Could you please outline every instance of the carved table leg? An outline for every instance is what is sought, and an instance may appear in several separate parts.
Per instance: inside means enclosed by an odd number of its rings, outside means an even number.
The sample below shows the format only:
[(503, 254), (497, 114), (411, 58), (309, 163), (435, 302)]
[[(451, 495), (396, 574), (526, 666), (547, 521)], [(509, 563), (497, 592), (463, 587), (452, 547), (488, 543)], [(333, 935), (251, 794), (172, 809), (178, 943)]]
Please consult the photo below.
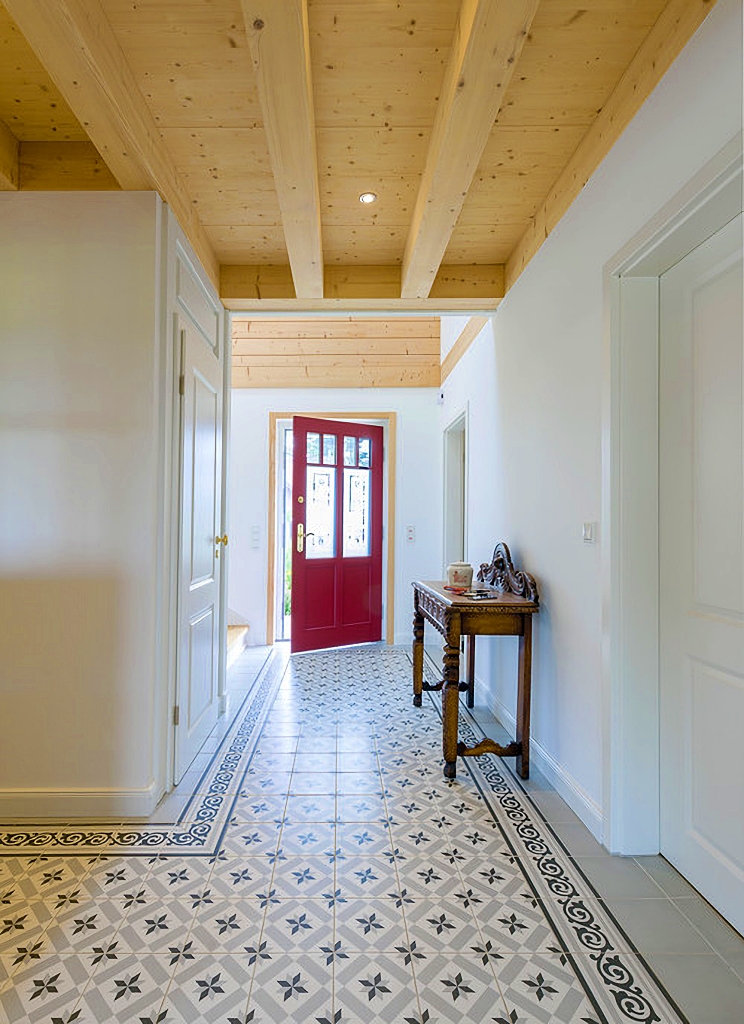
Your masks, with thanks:
[(532, 635), (532, 616), (526, 613), (523, 617), (523, 632), (519, 640), (519, 661), (517, 707), (516, 738), (517, 743), (521, 745), (521, 749), (516, 758), (516, 770), (520, 777), (526, 780), (529, 776), (529, 753), (531, 685)]
[(475, 664), (475, 635), (467, 635), (466, 645), (467, 661), (467, 708), (474, 708)]
[(449, 613), (446, 618), (445, 629), (446, 642), (444, 647), (443, 668), (444, 683), (442, 692), (443, 708), (443, 738), (444, 774), (445, 778), (454, 779), (456, 775), (456, 766), (458, 733), (460, 630), (460, 613)]
[(412, 652), (413, 666), (413, 705), (420, 708), (422, 704), (423, 674), (424, 648), (424, 637), (425, 621), (419, 611), (416, 602), (413, 621), (413, 635), (414, 635)]

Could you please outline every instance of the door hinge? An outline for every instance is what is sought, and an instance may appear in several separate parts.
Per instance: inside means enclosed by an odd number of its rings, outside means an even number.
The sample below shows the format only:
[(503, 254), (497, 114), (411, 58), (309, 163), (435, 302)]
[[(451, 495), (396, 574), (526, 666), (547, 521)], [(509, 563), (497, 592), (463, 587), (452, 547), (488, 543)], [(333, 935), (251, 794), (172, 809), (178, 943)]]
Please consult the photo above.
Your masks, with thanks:
[(179, 377), (179, 385), (178, 389), (179, 391), (179, 395), (183, 396), (185, 393), (185, 375), (181, 374)]
[(174, 726), (178, 726), (180, 723), (180, 708), (177, 704), (173, 709), (173, 722)]

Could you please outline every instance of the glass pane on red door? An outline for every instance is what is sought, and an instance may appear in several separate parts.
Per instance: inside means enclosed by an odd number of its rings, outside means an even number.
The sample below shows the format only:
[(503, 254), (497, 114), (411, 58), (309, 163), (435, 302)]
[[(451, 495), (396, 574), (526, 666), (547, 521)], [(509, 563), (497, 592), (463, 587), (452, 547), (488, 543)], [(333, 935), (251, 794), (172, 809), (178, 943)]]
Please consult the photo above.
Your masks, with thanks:
[(306, 555), (307, 559), (330, 558), (335, 557), (336, 468), (307, 465), (306, 475), (306, 524), (305, 533)]
[(368, 469), (344, 468), (343, 537), (343, 557), (368, 557), (370, 553), (370, 490), (369, 481), (370, 473)]

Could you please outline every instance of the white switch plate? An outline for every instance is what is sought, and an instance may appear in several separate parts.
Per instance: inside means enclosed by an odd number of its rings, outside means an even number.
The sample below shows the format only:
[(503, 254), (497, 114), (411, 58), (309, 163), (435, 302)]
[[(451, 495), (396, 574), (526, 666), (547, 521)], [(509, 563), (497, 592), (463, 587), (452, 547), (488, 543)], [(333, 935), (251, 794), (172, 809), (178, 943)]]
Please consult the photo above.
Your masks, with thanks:
[(260, 526), (253, 526), (251, 529), (251, 547), (255, 549), (259, 548), (260, 544)]
[(582, 526), (582, 538), (585, 544), (593, 544), (596, 542), (597, 534), (597, 522), (585, 522)]
[(405, 527), (406, 542), (411, 544), (415, 543), (416, 537), (416, 530), (415, 526), (410, 525)]

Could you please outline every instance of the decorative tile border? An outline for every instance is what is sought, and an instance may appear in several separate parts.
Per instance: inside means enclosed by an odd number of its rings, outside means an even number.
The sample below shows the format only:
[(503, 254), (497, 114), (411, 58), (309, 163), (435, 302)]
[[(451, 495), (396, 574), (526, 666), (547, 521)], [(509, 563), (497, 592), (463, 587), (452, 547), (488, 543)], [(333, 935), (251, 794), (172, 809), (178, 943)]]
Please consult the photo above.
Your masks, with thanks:
[[(599, 902), (600, 896), (515, 775), (505, 770), (503, 761), (487, 753), (477, 758), (459, 758), (459, 769), (465, 769), (475, 784), (534, 897), (539, 904), (556, 937), (561, 963), (569, 964), (603, 1022), (619, 1013), (622, 1020), (639, 1024), (689, 1024), (688, 1020), (634, 946), (627, 934), (606, 905)], [(462, 702), (459, 733), (470, 746), (474, 745), (486, 735)], [(427, 668), (432, 679), (437, 678), (438, 670), (427, 653)], [(429, 697), (441, 718), (440, 704), (431, 692)], [(444, 783), (450, 789), (457, 790), (457, 780)], [(577, 946), (587, 956), (576, 955)]]

